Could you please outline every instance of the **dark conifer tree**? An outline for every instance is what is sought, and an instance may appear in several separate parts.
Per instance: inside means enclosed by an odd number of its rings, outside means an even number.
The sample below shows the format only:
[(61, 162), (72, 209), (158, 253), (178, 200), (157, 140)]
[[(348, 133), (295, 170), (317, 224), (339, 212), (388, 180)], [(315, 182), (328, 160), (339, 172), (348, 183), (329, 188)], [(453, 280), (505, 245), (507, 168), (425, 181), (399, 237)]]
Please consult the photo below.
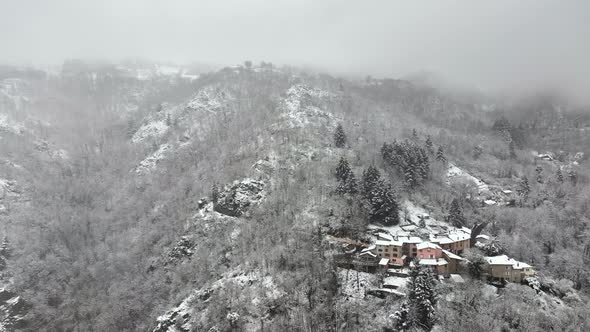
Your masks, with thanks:
[(563, 183), (564, 179), (562, 172), (560, 167), (559, 166), (556, 172), (556, 180), (561, 183)]
[(509, 147), (509, 152), (510, 158), (515, 159), (516, 159), (517, 156), (515, 150), (515, 144), (513, 140), (510, 140)]
[(529, 194), (530, 194), (530, 188), (528, 180), (529, 179), (525, 176), (523, 176), (520, 181), (519, 186), (517, 189), (517, 193), (525, 200), (527, 199)]
[(341, 124), (338, 124), (335, 131), (334, 136), (334, 138), (335, 146), (339, 148), (343, 148), (346, 146), (347, 140), (346, 135), (343, 128)]
[(371, 222), (377, 223), (381, 223), (385, 225), (394, 225), (399, 223), (399, 210), (395, 195), (390, 185), (384, 183), (381, 180), (371, 191), (369, 194), (369, 199), (370, 209), (369, 214)]
[(216, 183), (214, 183), (211, 188), (211, 192), (210, 196), (211, 200), (215, 206), (216, 203), (217, 204), (219, 197), (219, 189)]
[(458, 200), (454, 198), (451, 203), (449, 214), (447, 217), (447, 221), (452, 225), (455, 227), (459, 228), (465, 226), (466, 222), (464, 215)]
[(364, 196), (368, 199), (370, 194), (375, 186), (381, 181), (381, 176), (379, 170), (375, 167), (371, 165), (363, 172), (362, 185), (362, 192)]
[(427, 151), (430, 155), (433, 155), (434, 153), (434, 149), (432, 140), (430, 135), (428, 135), (425, 142), (425, 146)]
[(480, 146), (478, 145), (474, 147), (473, 153), (473, 157), (474, 159), (478, 159), (483, 153), (483, 148)]
[(436, 156), (436, 160), (440, 162), (445, 163), (447, 162), (447, 160), (444, 154), (444, 151), (442, 146), (439, 146)]
[(542, 166), (538, 165), (535, 170), (535, 171), (537, 174), (536, 181), (539, 183), (543, 183), (543, 179), (542, 174), (543, 170)]
[(339, 182), (338, 189), (337, 189), (339, 193), (345, 193), (354, 194), (358, 193), (358, 190), (356, 178), (353, 172), (351, 171), (348, 175), (345, 180)]
[(435, 280), (429, 269), (417, 264), (410, 270), (409, 280), (407, 284), (408, 293), (407, 294), (407, 306), (409, 310), (407, 325), (428, 331), (434, 326), (436, 319), (436, 305), (437, 301), (436, 284)]
[(417, 130), (414, 128), (412, 131), (412, 138), (414, 141), (418, 141), (419, 137), (418, 138)]
[(568, 174), (569, 179), (573, 186), (576, 186), (578, 178), (577, 173), (576, 171), (572, 169), (572, 170), (569, 171)]
[(351, 172), (351, 170), (348, 162), (346, 158), (345, 157), (341, 157), (338, 164), (336, 168), (336, 177), (338, 181), (345, 181)]

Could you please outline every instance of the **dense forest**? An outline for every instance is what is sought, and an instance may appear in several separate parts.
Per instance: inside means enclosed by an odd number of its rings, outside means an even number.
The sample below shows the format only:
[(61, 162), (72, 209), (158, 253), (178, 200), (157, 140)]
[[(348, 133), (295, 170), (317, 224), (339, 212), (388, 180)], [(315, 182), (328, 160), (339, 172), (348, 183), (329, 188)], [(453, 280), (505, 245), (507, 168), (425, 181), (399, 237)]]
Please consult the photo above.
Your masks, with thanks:
[[(356, 81), (267, 63), (239, 65), (205, 73), (182, 69), (166, 72), (152, 64), (67, 62), (56, 72), (0, 66), (0, 216), (2, 243), (0, 250), (2, 324), (6, 330), (49, 331), (590, 331), (590, 185), (590, 110), (572, 106), (555, 96), (545, 95), (510, 102), (449, 93), (409, 81), (371, 78)], [(370, 271), (352, 263), (383, 229), (404, 225), (413, 218), (413, 208), (427, 211), (427, 216), (458, 228), (476, 229), (490, 238), (489, 242), (466, 250), (462, 283), (442, 282), (429, 270), (411, 264), (403, 294), (374, 294), (386, 277), (383, 271)], [(492, 284), (486, 277), (484, 257), (505, 255), (533, 266), (537, 275), (527, 283)], [(424, 228), (424, 218), (413, 225)]]

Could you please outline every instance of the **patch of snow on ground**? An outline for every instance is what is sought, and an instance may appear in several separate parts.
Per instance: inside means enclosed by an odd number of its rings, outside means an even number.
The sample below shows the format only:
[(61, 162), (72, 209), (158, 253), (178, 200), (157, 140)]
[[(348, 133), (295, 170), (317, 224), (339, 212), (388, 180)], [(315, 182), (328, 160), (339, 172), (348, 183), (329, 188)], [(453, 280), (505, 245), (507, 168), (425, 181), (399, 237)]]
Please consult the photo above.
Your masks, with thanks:
[(363, 299), (366, 295), (366, 291), (372, 289), (379, 288), (379, 277), (376, 275), (371, 273), (361, 272), (355, 270), (343, 269), (339, 268), (337, 273), (339, 284), (341, 285), (340, 292), (347, 297), (357, 299)]
[(489, 191), (489, 186), (481, 180), (473, 176), (467, 172), (458, 167), (453, 164), (449, 163), (449, 166), (447, 171), (447, 175), (448, 183), (453, 180), (458, 179), (465, 179), (474, 183), (477, 187), (477, 188), (480, 193)]

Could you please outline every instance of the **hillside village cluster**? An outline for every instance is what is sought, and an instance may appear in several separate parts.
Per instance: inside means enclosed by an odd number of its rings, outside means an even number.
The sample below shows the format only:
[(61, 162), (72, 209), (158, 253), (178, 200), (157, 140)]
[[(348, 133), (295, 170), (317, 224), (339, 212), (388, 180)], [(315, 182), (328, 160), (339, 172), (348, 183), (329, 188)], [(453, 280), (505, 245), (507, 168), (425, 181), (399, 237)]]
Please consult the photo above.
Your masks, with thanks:
[[(382, 229), (374, 229), (375, 238), (374, 242), (356, 254), (356, 265), (363, 267), (367, 271), (386, 274), (381, 287), (377, 292), (404, 295), (400, 290), (406, 284), (409, 270), (408, 269), (416, 264), (426, 267), (441, 281), (458, 282), (464, 282), (463, 276), (467, 273), (466, 268), (467, 259), (463, 255), (467, 249), (486, 243), (491, 240), (489, 236), (481, 234), (472, 239), (472, 231), (466, 227), (458, 228), (439, 226), (447, 229), (436, 231), (431, 227), (420, 228), (409, 222), (393, 232)], [(516, 260), (505, 255), (485, 257), (484, 271), (485, 275), (490, 282), (497, 283), (511, 282), (520, 283), (536, 274), (531, 265)]]
[[(347, 251), (347, 255), (354, 255), (353, 261), (356, 269), (363, 269), (367, 272), (386, 273), (380, 288), (372, 291), (404, 296), (403, 289), (407, 281), (409, 269), (416, 264), (428, 268), (442, 282), (464, 282), (463, 278), (467, 273), (468, 258), (464, 257), (468, 249), (486, 245), (492, 240), (490, 236), (476, 232), (466, 227), (457, 228), (430, 217), (427, 211), (415, 206), (411, 201), (406, 201), (403, 208), (404, 216), (400, 225), (385, 227), (370, 225), (369, 233), (373, 239), (371, 244), (363, 245), (361, 251), (353, 250)], [(505, 255), (484, 257), (483, 274), (490, 283), (500, 285), (507, 282), (520, 283), (535, 275), (534, 267), (524, 262), (518, 261)], [(450, 164), (447, 175), (450, 181), (455, 178), (462, 178), (472, 182), (477, 186), (478, 195), (477, 200), (481, 201), (483, 206), (511, 205), (513, 200), (512, 191), (488, 186), (485, 182)]]

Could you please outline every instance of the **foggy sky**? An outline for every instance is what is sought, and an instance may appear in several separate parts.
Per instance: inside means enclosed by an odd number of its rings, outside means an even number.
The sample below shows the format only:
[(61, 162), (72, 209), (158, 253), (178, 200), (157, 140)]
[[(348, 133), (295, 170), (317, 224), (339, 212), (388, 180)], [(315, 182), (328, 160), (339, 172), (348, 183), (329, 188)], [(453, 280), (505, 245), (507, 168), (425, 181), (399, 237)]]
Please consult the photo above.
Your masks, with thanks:
[(172, 0), (100, 0), (93, 1), (71, 0), (38, 1), (28, 0), (0, 0), (0, 61), (17, 63), (59, 63), (68, 58), (104, 58), (112, 60), (135, 57), (182, 62), (195, 61), (216, 64), (231, 65), (249, 59), (255, 62), (263, 60), (279, 64), (308, 65), (338, 74), (370, 74), (376, 77), (401, 77), (419, 71), (433, 71), (459, 85), (490, 90), (525, 90), (557, 86), (579, 96), (586, 96), (590, 88), (590, 2), (585, 0), (573, 1), (500, 1), (407, 1), (379, 0), (222, 0), (208, 1)]

